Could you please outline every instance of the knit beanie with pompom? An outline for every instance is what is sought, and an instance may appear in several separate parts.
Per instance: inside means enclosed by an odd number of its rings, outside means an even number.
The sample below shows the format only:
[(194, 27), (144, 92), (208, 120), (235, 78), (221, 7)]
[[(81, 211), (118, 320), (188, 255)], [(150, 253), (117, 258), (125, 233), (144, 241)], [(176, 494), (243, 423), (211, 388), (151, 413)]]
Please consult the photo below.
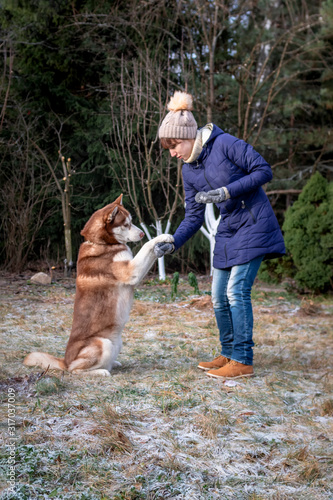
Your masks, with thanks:
[(169, 112), (165, 117), (159, 129), (159, 138), (182, 139), (195, 139), (198, 127), (195, 119), (191, 111), (193, 108), (193, 99), (191, 95), (185, 92), (176, 91), (170, 101), (167, 107)]

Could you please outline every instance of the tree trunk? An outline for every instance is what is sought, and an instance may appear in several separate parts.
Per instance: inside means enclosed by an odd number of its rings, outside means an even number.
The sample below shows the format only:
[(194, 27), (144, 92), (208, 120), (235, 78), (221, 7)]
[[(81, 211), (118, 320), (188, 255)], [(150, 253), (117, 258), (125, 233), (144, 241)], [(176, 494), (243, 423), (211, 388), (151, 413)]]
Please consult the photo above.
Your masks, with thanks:
[(211, 204), (207, 204), (205, 212), (205, 221), (206, 227), (202, 226), (200, 230), (209, 241), (210, 245), (210, 275), (214, 274), (213, 273), (213, 256), (215, 244), (215, 237), (220, 220), (220, 216), (216, 219), (214, 212), (214, 205), (210, 203)]

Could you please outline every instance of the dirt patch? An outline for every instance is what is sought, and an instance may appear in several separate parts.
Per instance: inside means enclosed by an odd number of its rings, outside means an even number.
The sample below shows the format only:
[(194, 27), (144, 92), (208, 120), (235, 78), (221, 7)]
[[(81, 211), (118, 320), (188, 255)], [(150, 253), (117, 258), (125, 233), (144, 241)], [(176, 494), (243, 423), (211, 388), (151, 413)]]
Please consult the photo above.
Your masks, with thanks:
[(187, 304), (185, 304), (186, 306), (187, 307), (196, 309), (201, 310), (205, 309), (208, 310), (213, 310), (212, 300), (210, 295), (205, 295), (203, 296), (194, 298)]
[(6, 379), (0, 381), (0, 392), (7, 392), (9, 387), (15, 390), (15, 393), (20, 393), (28, 395), (31, 394), (31, 390), (35, 385), (37, 381), (43, 377), (44, 371), (39, 373), (31, 373), (27, 375), (15, 377), (10, 377)]

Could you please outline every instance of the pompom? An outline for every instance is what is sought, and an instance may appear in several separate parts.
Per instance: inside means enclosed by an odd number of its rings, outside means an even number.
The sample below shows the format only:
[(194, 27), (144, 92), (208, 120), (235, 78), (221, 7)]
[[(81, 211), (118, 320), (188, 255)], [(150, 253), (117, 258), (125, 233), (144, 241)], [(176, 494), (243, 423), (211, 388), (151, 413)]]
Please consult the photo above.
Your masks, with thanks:
[(182, 110), (185, 110), (192, 111), (193, 107), (193, 99), (191, 95), (185, 92), (176, 91), (170, 101), (167, 107), (169, 111), (173, 111), (174, 112)]

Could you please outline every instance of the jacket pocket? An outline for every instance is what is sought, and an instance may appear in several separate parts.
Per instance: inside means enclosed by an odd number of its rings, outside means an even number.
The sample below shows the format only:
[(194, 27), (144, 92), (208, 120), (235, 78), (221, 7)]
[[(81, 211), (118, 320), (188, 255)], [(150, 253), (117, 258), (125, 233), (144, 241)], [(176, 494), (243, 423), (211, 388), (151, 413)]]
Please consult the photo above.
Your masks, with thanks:
[(239, 200), (230, 198), (224, 202), (223, 203), (224, 209), (228, 214), (232, 214), (237, 208), (237, 206), (239, 211)]

